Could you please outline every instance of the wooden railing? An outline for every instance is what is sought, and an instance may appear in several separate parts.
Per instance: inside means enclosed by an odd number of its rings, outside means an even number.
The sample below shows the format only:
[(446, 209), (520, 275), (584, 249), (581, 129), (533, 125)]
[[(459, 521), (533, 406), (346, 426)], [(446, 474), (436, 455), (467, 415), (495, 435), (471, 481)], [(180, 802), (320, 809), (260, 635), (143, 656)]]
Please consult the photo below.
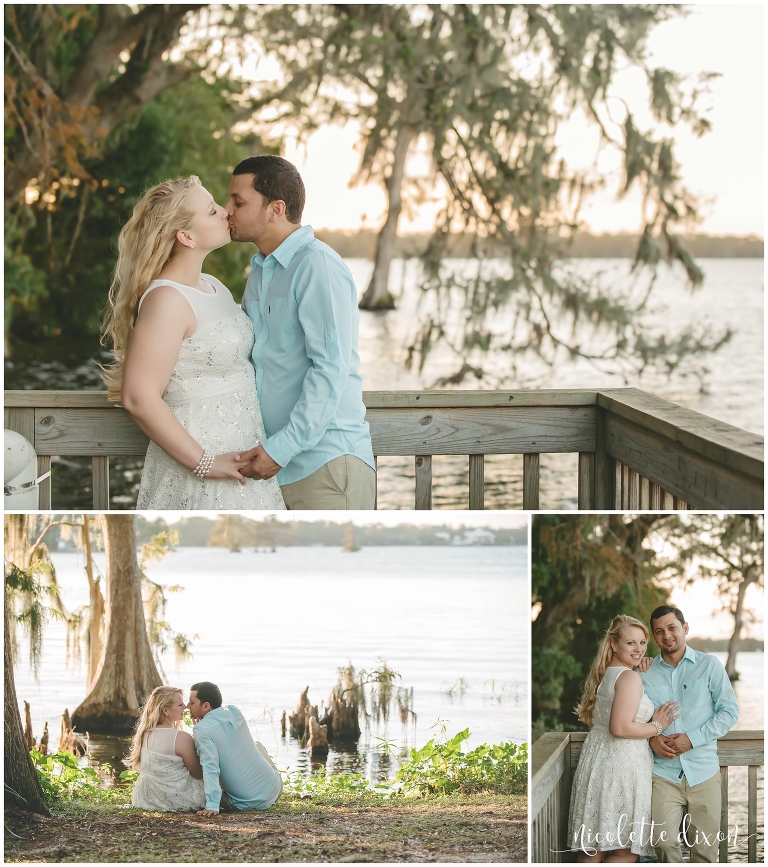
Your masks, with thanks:
[[(484, 508), (484, 455), (522, 454), (524, 509), (539, 509), (539, 456), (543, 453), (578, 453), (578, 509), (761, 509), (763, 505), (763, 438), (632, 388), (602, 390), (364, 392), (375, 456), (412, 455), (415, 463), (415, 509), (432, 508), (432, 456), (437, 455), (467, 455), (469, 463), (469, 509)], [(49, 469), (52, 456), (91, 456), (93, 476), (93, 508), (109, 509), (109, 456), (144, 455), (148, 440), (124, 409), (109, 402), (103, 392), (47, 391), (6, 391), (5, 396), (5, 426), (25, 436), (35, 446), (40, 474)], [(50, 480), (40, 487), (40, 509), (51, 508)]]
[[(533, 863), (540, 863), (569, 861), (567, 831), (572, 779), (586, 734), (582, 732), (547, 732), (533, 744), (531, 758), (531, 795), (529, 809), (529, 821), (531, 828), (531, 859)], [(748, 767), (748, 796), (747, 813), (748, 861), (752, 863), (757, 861), (757, 792), (758, 768), (764, 764), (764, 731), (731, 731), (718, 741), (718, 755), (720, 764), (722, 800), (720, 830), (724, 839), (720, 842), (719, 859), (722, 864), (728, 860), (728, 828), (729, 808), (728, 767), (744, 766)]]

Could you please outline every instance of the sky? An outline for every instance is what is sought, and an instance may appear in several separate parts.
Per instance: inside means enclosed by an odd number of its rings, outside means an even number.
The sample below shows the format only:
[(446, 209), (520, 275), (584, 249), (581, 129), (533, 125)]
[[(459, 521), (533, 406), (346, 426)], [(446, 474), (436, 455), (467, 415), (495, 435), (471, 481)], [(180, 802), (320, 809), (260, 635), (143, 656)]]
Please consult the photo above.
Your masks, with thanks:
[[(279, 520), (288, 521), (300, 520), (305, 521), (332, 521), (338, 523), (347, 523), (351, 520), (356, 526), (365, 526), (378, 524), (388, 527), (400, 525), (419, 526), (447, 525), (453, 527), (480, 527), (492, 529), (515, 528), (527, 526), (528, 519), (527, 514), (514, 512), (474, 511), (455, 512), (449, 511), (424, 511), (417, 515), (412, 511), (358, 511), (353, 513), (342, 511), (318, 511), (308, 512), (273, 512), (265, 511), (236, 513), (254, 520), (262, 520), (273, 515)], [(151, 521), (162, 518), (170, 524), (191, 516), (189, 512), (159, 511), (143, 511), (142, 516)], [(214, 520), (219, 516), (219, 512), (195, 512), (195, 516), (207, 517)]]
[[(699, 231), (712, 234), (763, 235), (763, 62), (764, 12), (762, 4), (692, 4), (690, 15), (660, 24), (651, 34), (647, 48), (653, 63), (681, 73), (718, 72), (722, 76), (711, 83), (712, 96), (704, 102), (714, 129), (700, 140), (684, 130), (677, 133), (676, 148), (684, 182), (704, 203)], [(304, 148), (290, 143), (284, 155), (298, 166), (308, 190), (304, 221), (316, 228), (343, 229), (378, 228), (382, 221), (386, 198), (380, 186), (348, 187), (358, 163), (356, 125), (321, 127)], [(599, 165), (610, 173), (614, 187), (597, 195), (582, 215), (589, 229), (597, 233), (639, 230), (639, 191), (616, 203), (615, 196), (619, 177), (618, 162), (603, 153)], [(576, 115), (558, 139), (564, 157), (572, 164), (592, 163), (597, 140)], [(632, 71), (618, 75), (612, 94), (614, 106), (622, 98), (638, 109), (642, 101), (642, 83)], [(435, 208), (423, 207), (415, 214), (401, 216), (401, 232), (431, 230)], [(410, 164), (413, 171), (419, 160), (416, 154)]]

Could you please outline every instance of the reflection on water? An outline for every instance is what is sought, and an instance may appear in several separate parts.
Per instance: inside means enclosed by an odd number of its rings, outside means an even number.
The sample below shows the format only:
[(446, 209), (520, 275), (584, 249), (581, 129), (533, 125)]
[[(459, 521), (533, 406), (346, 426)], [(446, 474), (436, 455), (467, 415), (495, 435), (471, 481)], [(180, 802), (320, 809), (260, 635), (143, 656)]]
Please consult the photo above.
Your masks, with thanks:
[[(763, 429), (763, 259), (704, 259), (699, 263), (705, 274), (704, 286), (691, 294), (680, 272), (662, 266), (647, 314), (647, 321), (667, 336), (692, 324), (711, 324), (715, 329), (730, 328), (736, 336), (715, 353), (696, 364), (695, 375), (685, 376), (676, 370), (670, 378), (650, 370), (639, 380), (626, 381), (619, 373), (596, 369), (586, 361), (563, 358), (554, 369), (545, 368), (533, 357), (519, 360), (519, 387), (574, 388), (637, 386), (707, 415), (760, 434)], [(395, 311), (360, 313), (360, 368), (365, 390), (421, 390), (454, 370), (454, 359), (436, 351), (422, 374), (402, 366), (418, 300), (415, 292), (417, 263), (413, 261), (393, 267), (391, 289), (398, 295), (406, 287)], [(101, 358), (95, 341), (92, 347), (47, 344), (42, 348), (22, 346), (6, 366), (6, 388), (101, 388), (96, 364), (87, 357)], [(486, 508), (522, 508), (522, 458), (518, 456), (487, 456), (485, 474)], [(576, 455), (542, 455), (540, 497), (542, 508), (576, 509)], [(60, 508), (89, 508), (92, 502), (90, 458), (54, 459), (53, 502)], [(414, 457), (379, 458), (378, 497), (379, 509), (411, 509), (414, 505)], [(433, 463), (433, 508), (464, 509), (468, 507), (468, 458), (461, 456), (435, 456)], [(114, 508), (131, 508), (135, 504), (142, 459), (121, 457), (111, 459), (111, 497)], [(628, 260), (578, 260), (576, 269), (587, 274), (606, 269), (617, 286), (627, 281)], [(365, 260), (347, 260), (361, 294), (369, 282), (372, 264)], [(463, 387), (478, 388), (478, 384), (470, 380)]]

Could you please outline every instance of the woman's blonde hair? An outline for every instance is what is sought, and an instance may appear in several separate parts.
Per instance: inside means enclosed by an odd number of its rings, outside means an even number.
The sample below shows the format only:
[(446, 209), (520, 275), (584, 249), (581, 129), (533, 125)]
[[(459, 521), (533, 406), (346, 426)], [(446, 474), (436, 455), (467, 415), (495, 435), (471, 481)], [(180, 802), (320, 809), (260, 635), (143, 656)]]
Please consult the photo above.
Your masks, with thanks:
[(178, 231), (190, 229), (195, 213), (186, 200), (189, 190), (200, 183), (198, 176), (166, 180), (146, 191), (134, 208), (131, 217), (120, 232), (118, 240), (118, 255), (110, 290), (102, 340), (103, 345), (109, 345), (114, 356), (114, 362), (101, 369), (110, 400), (120, 400), (125, 354), (136, 320), (139, 300), (152, 280), (156, 278), (171, 256)]
[(593, 723), (593, 715), (596, 702), (597, 690), (605, 674), (606, 669), (614, 654), (610, 641), (617, 642), (621, 637), (622, 630), (628, 627), (637, 627), (642, 630), (647, 641), (649, 637), (649, 631), (645, 624), (634, 617), (622, 614), (615, 617), (601, 642), (589, 673), (584, 683), (581, 701), (574, 710), (579, 720), (591, 727)]
[[(143, 739), (144, 735), (157, 727), (163, 720), (163, 709), (171, 706), (176, 695), (182, 695), (182, 689), (168, 686), (161, 686), (155, 688), (147, 700), (143, 708), (133, 737), (131, 751), (125, 763), (134, 770), (139, 770)], [(172, 722), (174, 728), (180, 729), (183, 721)]]

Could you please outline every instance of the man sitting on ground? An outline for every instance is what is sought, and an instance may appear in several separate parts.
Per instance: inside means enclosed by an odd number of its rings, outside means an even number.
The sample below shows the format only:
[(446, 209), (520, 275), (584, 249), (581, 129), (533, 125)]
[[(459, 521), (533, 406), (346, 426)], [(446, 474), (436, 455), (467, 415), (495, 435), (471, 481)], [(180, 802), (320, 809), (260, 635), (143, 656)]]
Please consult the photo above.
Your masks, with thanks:
[(263, 745), (253, 740), (243, 714), (234, 705), (222, 706), (222, 697), (219, 688), (211, 682), (199, 682), (191, 687), (188, 707), (194, 723), (193, 735), (195, 747), (202, 767), (206, 801), (206, 808), (197, 812), (202, 816), (215, 816), (228, 805), (237, 810), (253, 809), (266, 810), (276, 802), (282, 790), (282, 778)]

